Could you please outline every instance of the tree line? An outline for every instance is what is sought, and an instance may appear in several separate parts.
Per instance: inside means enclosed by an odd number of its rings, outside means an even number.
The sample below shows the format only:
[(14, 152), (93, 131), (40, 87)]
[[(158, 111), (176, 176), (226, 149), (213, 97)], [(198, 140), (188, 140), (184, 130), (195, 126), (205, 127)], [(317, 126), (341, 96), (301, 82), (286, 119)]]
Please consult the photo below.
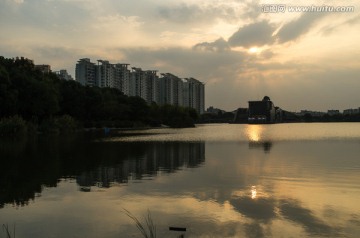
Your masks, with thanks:
[(11, 130), (11, 124), (14, 120), (29, 125), (36, 130), (44, 131), (55, 129), (72, 129), (80, 127), (88, 128), (115, 127), (121, 128), (128, 127), (153, 126), (159, 126), (163, 124), (172, 127), (192, 127), (199, 116), (195, 109), (169, 105), (164, 105), (160, 106), (155, 103), (148, 105), (143, 98), (124, 95), (120, 90), (112, 88), (104, 88), (84, 86), (75, 81), (60, 80), (54, 73), (44, 73), (39, 70), (36, 70), (34, 64), (29, 60), (22, 57), (13, 59), (0, 56), (0, 118), (2, 122), (0, 125), (0, 134), (1, 128)]

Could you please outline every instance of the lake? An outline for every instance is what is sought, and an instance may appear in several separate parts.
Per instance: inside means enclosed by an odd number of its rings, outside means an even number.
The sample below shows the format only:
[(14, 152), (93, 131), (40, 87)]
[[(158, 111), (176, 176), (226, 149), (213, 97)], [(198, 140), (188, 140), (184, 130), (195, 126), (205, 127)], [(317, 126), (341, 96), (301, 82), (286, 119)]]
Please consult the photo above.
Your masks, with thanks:
[[(129, 131), (125, 134), (99, 137), (87, 134), (49, 137), (42, 136), (32, 140), (0, 141), (0, 224), (7, 224), (12, 232), (15, 225), (16, 238), (85, 237), (89, 238), (142, 237), (133, 220), (125, 214), (125, 208), (143, 223), (149, 212), (157, 229), (157, 237), (178, 237), (182, 234), (189, 237), (359, 237), (360, 230), (360, 123), (297, 123), (265, 125), (220, 124), (199, 125), (195, 128), (183, 129), (156, 129), (136, 131)], [(186, 228), (186, 232), (170, 231), (169, 227)], [(5, 237), (5, 232), (0, 229), (0, 237)]]

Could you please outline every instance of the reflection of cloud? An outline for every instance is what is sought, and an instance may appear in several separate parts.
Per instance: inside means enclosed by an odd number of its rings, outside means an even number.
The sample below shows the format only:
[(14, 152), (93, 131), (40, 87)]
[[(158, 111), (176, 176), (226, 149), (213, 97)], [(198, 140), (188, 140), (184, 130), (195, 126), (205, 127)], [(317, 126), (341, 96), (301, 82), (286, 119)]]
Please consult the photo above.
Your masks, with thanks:
[(258, 238), (265, 237), (264, 234), (263, 229), (260, 225), (259, 223), (255, 222), (250, 224), (245, 224), (245, 232), (247, 237), (252, 238)]
[(331, 227), (315, 216), (311, 210), (307, 208), (301, 206), (300, 202), (296, 200), (292, 199), (285, 199), (281, 200), (279, 206), (280, 212), (285, 218), (301, 225), (306, 229), (306, 231), (313, 235), (321, 235), (326, 236), (333, 235), (337, 232)]
[(232, 199), (230, 201), (231, 205), (238, 211), (242, 214), (248, 217), (253, 219), (258, 220), (265, 222), (267, 222), (275, 218), (276, 217), (275, 210), (275, 200), (268, 198), (261, 198), (253, 199), (250, 197), (238, 197), (240, 198)]

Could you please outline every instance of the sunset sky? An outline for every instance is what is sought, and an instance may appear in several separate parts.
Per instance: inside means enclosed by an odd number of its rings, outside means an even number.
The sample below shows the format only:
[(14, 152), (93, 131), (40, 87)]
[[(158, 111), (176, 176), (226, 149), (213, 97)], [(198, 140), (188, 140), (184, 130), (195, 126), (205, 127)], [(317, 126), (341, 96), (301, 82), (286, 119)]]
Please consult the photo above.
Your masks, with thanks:
[[(77, 59), (88, 57), (94, 62), (98, 59), (108, 60), (113, 63), (130, 63), (132, 67), (140, 67), (146, 70), (155, 69), (162, 73), (172, 73), (182, 78), (194, 77), (206, 84), (205, 107), (213, 106), (229, 111), (241, 107), (247, 107), (247, 101), (260, 99), (267, 94), (277, 106), (290, 111), (339, 109), (356, 108), (360, 107), (360, 1), (356, 0), (306, 0), (302, 1), (276, 0), (256, 1), (220, 0), (26, 0), (0, 0), (0, 56), (9, 57), (24, 56), (34, 60), (36, 64), (50, 64), (53, 70), (67, 69), (74, 78)], [(284, 13), (262, 13), (263, 4), (284, 4), (288, 7), (297, 5), (308, 6), (355, 6), (354, 12), (289, 12), (287, 8)]]

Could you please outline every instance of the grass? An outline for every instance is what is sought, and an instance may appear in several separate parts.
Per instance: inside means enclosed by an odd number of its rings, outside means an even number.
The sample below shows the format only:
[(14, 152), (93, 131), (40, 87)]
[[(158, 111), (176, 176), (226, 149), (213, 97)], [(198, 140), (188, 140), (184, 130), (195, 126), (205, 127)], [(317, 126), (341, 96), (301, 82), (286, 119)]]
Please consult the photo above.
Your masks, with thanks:
[(15, 226), (14, 224), (13, 232), (13, 236), (11, 236), (11, 232), (10, 234), (9, 228), (7, 224), (5, 224), (7, 225), (3, 224), (3, 230), (6, 234), (6, 238), (15, 238)]
[(151, 214), (149, 210), (148, 213), (146, 217), (145, 218), (145, 223), (144, 225), (129, 211), (125, 209), (124, 208), (124, 213), (130, 218), (134, 221), (139, 231), (140, 231), (144, 238), (156, 238), (156, 227), (151, 216)]

